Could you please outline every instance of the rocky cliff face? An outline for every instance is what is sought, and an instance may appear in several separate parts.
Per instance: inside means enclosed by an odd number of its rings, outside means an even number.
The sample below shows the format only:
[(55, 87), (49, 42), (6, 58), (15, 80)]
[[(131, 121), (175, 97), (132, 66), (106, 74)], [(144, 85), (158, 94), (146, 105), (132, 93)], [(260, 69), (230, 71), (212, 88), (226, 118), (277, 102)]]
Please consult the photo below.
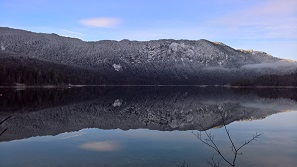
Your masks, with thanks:
[[(204, 130), (223, 125), (222, 116), (224, 117), (226, 124), (234, 121), (248, 119), (259, 119), (278, 112), (293, 110), (297, 110), (297, 103), (293, 100), (282, 98), (268, 98), (260, 97), (253, 93), (238, 93), (228, 89), (210, 88), (200, 88), (195, 87), (189, 88), (162, 88), (135, 88), (128, 90), (125, 88), (119, 88), (103, 90), (97, 90), (92, 89), (85, 94), (87, 90), (81, 91), (77, 94), (73, 93), (74, 90), (70, 91), (71, 96), (63, 99), (68, 99), (68, 103), (61, 103), (63, 98), (59, 98), (59, 94), (65, 96), (66, 92), (61, 93), (60, 90), (52, 90), (52, 93), (43, 93), (39, 96), (46, 99), (36, 99), (36, 101), (50, 100), (47, 96), (52, 97), (52, 101), (51, 106), (48, 102), (38, 105), (28, 102), (27, 106), (20, 101), (26, 101), (28, 97), (24, 96), (14, 103), (23, 104), (23, 107), (16, 104), (3, 106), (0, 113), (0, 121), (10, 116), (12, 116), (0, 126), (0, 131), (9, 128), (1, 137), (0, 141), (5, 141), (26, 138), (34, 136), (54, 135), (65, 132), (76, 131), (84, 128), (119, 129), (127, 130), (140, 128), (145, 129), (170, 131), (175, 130)], [(53, 98), (53, 94), (56, 94), (57, 98)], [(10, 106), (19, 106), (14, 108)]]
[[(74, 67), (96, 71), (98, 75), (104, 78), (101, 82), (95, 84), (195, 84), (227, 84), (231, 82), (236, 78), (245, 76), (251, 78), (264, 74), (286, 74), (294, 72), (297, 68), (297, 64), (295, 63), (273, 57), (263, 52), (238, 50), (232, 48), (221, 43), (216, 43), (205, 40), (189, 41), (191, 40), (164, 40), (144, 41), (144, 42), (124, 40), (120, 41), (109, 41), (85, 42), (78, 39), (63, 37), (53, 34), (34, 33), (26, 31), (7, 28), (0, 28), (0, 33), (1, 53), (12, 54), (18, 56), (35, 59), (48, 62), (56, 63)], [(250, 65), (259, 65), (255, 66), (250, 67)], [(224, 72), (224, 77), (221, 76)]]

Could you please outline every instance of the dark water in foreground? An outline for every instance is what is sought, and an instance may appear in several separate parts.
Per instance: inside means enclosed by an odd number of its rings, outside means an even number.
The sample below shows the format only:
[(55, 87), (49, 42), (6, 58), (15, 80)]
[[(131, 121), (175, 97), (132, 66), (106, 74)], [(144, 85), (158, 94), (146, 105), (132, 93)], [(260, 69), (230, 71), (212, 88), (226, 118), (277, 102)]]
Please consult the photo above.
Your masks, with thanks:
[(227, 158), (232, 159), (232, 153), (230, 147), (230, 143), (223, 125), (225, 123), (235, 144), (239, 146), (257, 133), (264, 133), (260, 137), (243, 148), (243, 155), (239, 156), (236, 162), (237, 166), (258, 166), (269, 167), (276, 166), (291, 167), (297, 165), (297, 89), (260, 89), (256, 90), (248, 89), (202, 88), (194, 87), (107, 87), (93, 87), (91, 88), (52, 89), (28, 89), (24, 90), (6, 89), (0, 89), (0, 121), (9, 118), (0, 125), (0, 133), (6, 130), (0, 137), (0, 167), (27, 166), (147, 166), (176, 166), (186, 162), (192, 167), (197, 166), (208, 166), (207, 161), (215, 152), (209, 147), (199, 141), (192, 133), (196, 133), (200, 130), (206, 130), (214, 135), (214, 141)]

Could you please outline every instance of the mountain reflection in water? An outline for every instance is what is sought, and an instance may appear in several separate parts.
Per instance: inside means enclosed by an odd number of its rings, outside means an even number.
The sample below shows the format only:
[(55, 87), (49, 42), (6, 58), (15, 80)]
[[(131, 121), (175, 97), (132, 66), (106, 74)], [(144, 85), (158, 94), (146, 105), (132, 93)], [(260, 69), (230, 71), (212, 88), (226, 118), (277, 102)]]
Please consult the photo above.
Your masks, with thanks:
[[(15, 158), (30, 166), (30, 162), (11, 154), (17, 150), (19, 155), (26, 154), (25, 150), (32, 149), (25, 157), (34, 159), (34, 165), (38, 164), (45, 167), (42, 161), (46, 155), (60, 150), (61, 154), (59, 158), (54, 155), (52, 160), (50, 156), (47, 162), (55, 160), (50, 166), (60, 165), (65, 166), (71, 166), (70, 160), (80, 155), (81, 165), (90, 166), (98, 165), (105, 166), (148, 166), (161, 166), (175, 166), (185, 160), (194, 166), (198, 163), (203, 164), (206, 159), (212, 151), (200, 143), (190, 132), (197, 130), (211, 130), (216, 137), (223, 150), (228, 150), (227, 141), (223, 141), (224, 131), (219, 127), (223, 126), (222, 113), (224, 114), (225, 121), (236, 141), (244, 142), (246, 138), (250, 138), (255, 132), (264, 133), (259, 140), (260, 144), (270, 142), (276, 137), (272, 132), (282, 128), (282, 123), (289, 121), (278, 119), (278, 126), (274, 126), (271, 132), (266, 132), (265, 125), (251, 126), (258, 121), (248, 122), (244, 121), (231, 123), (242, 120), (256, 120), (265, 122), (267, 116), (281, 112), (297, 110), (297, 99), (293, 89), (233, 89), (209, 87), (205, 88), (193, 87), (85, 87), (81, 88), (61, 89), (27, 89), (23, 90), (5, 89), (0, 89), (2, 95), (0, 99), (0, 121), (10, 116), (0, 127), (0, 131), (8, 129), (0, 138), (0, 156), (8, 159), (0, 158), (8, 166), (22, 166), (23, 164), (18, 165), (10, 161)], [(288, 166), (295, 161), (289, 158), (293, 155), (297, 155), (297, 148), (291, 148), (290, 154), (286, 152), (287, 161), (284, 158), (278, 162), (288, 162)], [(288, 134), (283, 134), (285, 139), (292, 145), (296, 145), (296, 141), (287, 140), (287, 137), (295, 137), (297, 133), (291, 135), (292, 129), (288, 129)], [(239, 163), (244, 163), (255, 166), (256, 161), (239, 160)], [(262, 166), (274, 165), (276, 163), (269, 163), (258, 159)], [(253, 155), (252, 149), (257, 149), (251, 143), (251, 149), (246, 149), (247, 153)], [(274, 162), (272, 156), (265, 155), (266, 161)], [(33, 150), (43, 152), (37, 156)], [(72, 157), (68, 157), (67, 152), (71, 153)], [(100, 163), (96, 161), (99, 155)], [(161, 159), (156, 158), (157, 154)], [(116, 158), (120, 161), (115, 162)]]

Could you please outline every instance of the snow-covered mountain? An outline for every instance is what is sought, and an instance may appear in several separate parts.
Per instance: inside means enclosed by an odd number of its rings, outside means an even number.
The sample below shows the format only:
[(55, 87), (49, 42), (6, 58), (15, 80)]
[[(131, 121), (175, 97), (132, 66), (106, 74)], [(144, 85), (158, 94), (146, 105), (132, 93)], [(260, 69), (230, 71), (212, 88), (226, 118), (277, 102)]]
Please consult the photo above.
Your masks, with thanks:
[(64, 65), (95, 72), (97, 76), (102, 78), (94, 83), (99, 84), (229, 84), (239, 78), (254, 78), (266, 74), (275, 74), (279, 75), (290, 74), (296, 71), (297, 67), (297, 63), (288, 60), (284, 60), (271, 56), (264, 52), (239, 50), (234, 49), (224, 44), (202, 40), (193, 41), (189, 40), (176, 40), (168, 39), (148, 41), (130, 41), (128, 40), (114, 41), (107, 40), (94, 42), (85, 42), (79, 39), (64, 37), (53, 34), (36, 33), (8, 28), (0, 27), (0, 39), (1, 49), (0, 54), (4, 54), (16, 57), (20, 57)]

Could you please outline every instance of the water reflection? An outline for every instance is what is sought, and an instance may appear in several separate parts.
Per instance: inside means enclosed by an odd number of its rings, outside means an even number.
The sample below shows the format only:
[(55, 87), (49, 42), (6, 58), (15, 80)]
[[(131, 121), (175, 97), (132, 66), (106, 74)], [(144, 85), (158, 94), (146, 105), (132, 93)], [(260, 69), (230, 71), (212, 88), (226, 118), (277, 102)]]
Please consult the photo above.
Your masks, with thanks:
[[(28, 95), (31, 97), (30, 93), (20, 93), (16, 90), (14, 95), (10, 95), (4, 94), (3, 98), (7, 101), (12, 100), (11, 97), (16, 97), (18, 100), (11, 102), (5, 102), (0, 115), (0, 120), (10, 116), (12, 117), (0, 128), (8, 128), (7, 132), (0, 138), (0, 141), (7, 141), (26, 138), (34, 136), (55, 135), (61, 133), (75, 131), (86, 128), (115, 129), (119, 128), (124, 130), (144, 128), (145, 129), (168, 131), (177, 130), (205, 130), (223, 125), (220, 114), (224, 111), (226, 124), (239, 120), (260, 119), (272, 114), (284, 111), (297, 109), (297, 103), (295, 100), (280, 98), (266, 98), (260, 97), (255, 93), (244, 93), (227, 89), (211, 88), (206, 89), (194, 87), (186, 88), (126, 88), (116, 87), (115, 89), (107, 88), (94, 88), (82, 90), (73, 88), (73, 92), (62, 90), (46, 90), (49, 91), (57, 91), (58, 93), (49, 93), (49, 96), (56, 95), (66, 96), (62, 97), (51, 98), (45, 97), (46, 93), (41, 89), (41, 95), (37, 95), (39, 90), (28, 90), (29, 92), (33, 91), (36, 96), (46, 99), (44, 103), (40, 98), (34, 98), (39, 102), (37, 107), (33, 104), (34, 100), (29, 100), (28, 107), (26, 101)], [(48, 99), (65, 99), (61, 102), (51, 101), (52, 105), (49, 105)]]
[[(21, 91), (2, 90), (0, 120), (12, 116), (0, 126), (0, 131), (9, 128), (0, 138), (0, 160), (2, 166), (176, 166), (185, 160), (191, 166), (208, 166), (205, 160), (213, 153), (208, 147), (199, 142), (191, 132), (198, 130), (210, 130), (215, 137), (215, 141), (222, 150), (231, 153), (227, 137), (222, 125), (221, 113), (224, 113), (224, 117), (229, 130), (236, 143), (241, 143), (252, 136), (255, 132), (264, 133), (258, 141), (243, 149), (244, 157), (237, 160), (240, 166), (283, 166), (291, 166), (297, 163), (296, 157), (297, 153), (296, 112), (283, 112), (297, 110), (297, 101), (292, 94), (293, 90), (271, 90), (271, 93), (282, 92), (277, 95), (270, 95), (265, 88), (263, 95), (260, 90), (234, 90), (215, 88), (123, 88), (117, 88), (85, 88), (61, 90), (50, 89), (52, 98), (45, 97), (47, 93), (42, 92), (39, 96), (39, 90), (25, 90)], [(22, 91), (33, 91), (35, 98), (26, 99), (29, 94)]]
[(81, 144), (79, 147), (86, 150), (95, 151), (116, 151), (120, 149), (120, 145), (118, 143), (110, 141), (104, 141), (102, 142), (89, 142)]

